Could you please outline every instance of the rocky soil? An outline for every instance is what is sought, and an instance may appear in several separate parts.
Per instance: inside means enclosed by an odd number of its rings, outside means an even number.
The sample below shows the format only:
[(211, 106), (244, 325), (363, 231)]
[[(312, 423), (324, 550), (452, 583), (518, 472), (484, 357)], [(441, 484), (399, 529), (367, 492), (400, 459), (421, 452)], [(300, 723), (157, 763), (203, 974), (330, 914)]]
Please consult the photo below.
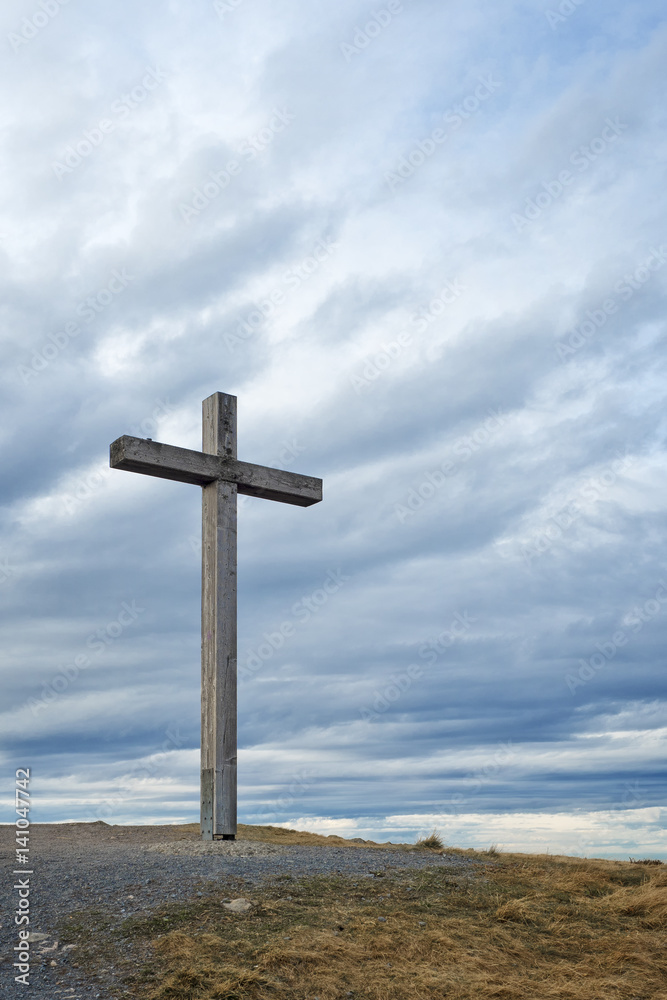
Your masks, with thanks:
[(444, 867), (462, 872), (470, 869), (471, 862), (461, 856), (348, 845), (287, 845), (250, 841), (202, 843), (194, 831), (172, 826), (154, 827), (113, 827), (103, 823), (31, 825), (30, 832), (30, 941), (31, 964), (29, 988), (14, 983), (14, 948), (18, 943), (18, 930), (13, 920), (19, 897), (15, 886), (14, 826), (0, 826), (0, 856), (5, 874), (0, 891), (5, 918), (0, 933), (1, 997), (29, 996), (33, 1000), (119, 1000), (124, 994), (112, 968), (90, 979), (74, 966), (77, 948), (59, 941), (64, 926), (83, 911), (102, 913), (113, 929), (129, 917), (146, 916), (165, 903), (176, 903), (215, 889), (223, 896), (250, 895), (253, 887), (269, 883), (280, 877), (340, 873), (366, 878), (384, 868)]

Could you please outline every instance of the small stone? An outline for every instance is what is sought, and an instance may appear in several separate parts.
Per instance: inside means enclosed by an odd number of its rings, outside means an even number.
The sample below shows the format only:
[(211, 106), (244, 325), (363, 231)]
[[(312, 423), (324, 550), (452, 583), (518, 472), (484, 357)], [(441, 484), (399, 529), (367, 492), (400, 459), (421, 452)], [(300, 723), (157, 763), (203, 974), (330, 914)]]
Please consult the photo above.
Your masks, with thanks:
[(419, 924), (419, 926), (426, 926), (426, 922), (424, 921), (420, 921)]
[(386, 918), (384, 917), (379, 917), (378, 920), (378, 922), (386, 922)]
[(50, 966), (52, 967), (56, 967), (58, 963), (57, 962), (56, 960), (51, 960), (50, 962)]
[(227, 902), (222, 905), (229, 911), (236, 913), (243, 913), (247, 912), (252, 908), (253, 904), (252, 902), (242, 897)]

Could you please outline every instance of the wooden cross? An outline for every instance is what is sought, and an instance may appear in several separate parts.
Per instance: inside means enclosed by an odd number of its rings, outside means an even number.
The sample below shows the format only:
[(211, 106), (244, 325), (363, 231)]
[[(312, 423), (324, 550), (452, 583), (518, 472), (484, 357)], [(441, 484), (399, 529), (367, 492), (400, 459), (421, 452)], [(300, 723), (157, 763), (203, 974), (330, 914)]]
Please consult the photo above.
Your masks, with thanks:
[(112, 443), (110, 449), (110, 467), (198, 485), (203, 493), (202, 521), (201, 770), (201, 835), (204, 840), (235, 839), (237, 827), (237, 493), (307, 507), (322, 500), (322, 481), (315, 478), (237, 461), (237, 400), (235, 396), (217, 392), (203, 401), (203, 437), (202, 452), (175, 447), (145, 439), (123, 436)]

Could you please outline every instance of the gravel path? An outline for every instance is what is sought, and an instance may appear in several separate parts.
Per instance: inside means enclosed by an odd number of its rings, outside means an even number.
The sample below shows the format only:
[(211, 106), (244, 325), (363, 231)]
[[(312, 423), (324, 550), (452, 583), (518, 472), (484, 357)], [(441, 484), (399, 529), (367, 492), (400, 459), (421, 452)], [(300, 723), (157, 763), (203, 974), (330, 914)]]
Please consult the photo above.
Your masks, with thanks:
[(145, 916), (164, 903), (187, 899), (215, 885), (222, 890), (242, 879), (247, 892), (282, 875), (302, 876), (339, 873), (364, 878), (381, 869), (439, 867), (463, 873), (471, 869), (472, 862), (460, 856), (413, 853), (402, 850), (353, 846), (310, 846), (273, 844), (254, 841), (202, 843), (195, 834), (176, 827), (114, 827), (98, 824), (34, 825), (30, 828), (30, 932), (37, 936), (31, 943), (30, 986), (14, 983), (14, 948), (18, 943), (18, 930), (13, 920), (18, 901), (14, 875), (14, 826), (0, 826), (0, 855), (5, 873), (0, 893), (4, 918), (0, 935), (0, 995), (3, 1000), (21, 996), (36, 1000), (117, 1000), (122, 994), (103, 984), (84, 982), (81, 972), (70, 965), (73, 949), (56, 945), (56, 929), (71, 913), (93, 907), (110, 915), (115, 925), (130, 916)]

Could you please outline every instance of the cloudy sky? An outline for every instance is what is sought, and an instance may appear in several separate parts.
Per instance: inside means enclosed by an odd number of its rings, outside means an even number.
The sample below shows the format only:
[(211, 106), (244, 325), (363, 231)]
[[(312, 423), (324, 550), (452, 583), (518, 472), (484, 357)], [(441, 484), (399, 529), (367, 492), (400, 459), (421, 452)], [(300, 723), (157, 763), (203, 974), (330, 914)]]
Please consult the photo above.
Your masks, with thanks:
[[(17, 767), (32, 768), (33, 821), (192, 822), (198, 818), (199, 735), (200, 489), (108, 469), (108, 445), (123, 433), (200, 448), (201, 400), (217, 390), (238, 395), (240, 459), (323, 477), (325, 502), (307, 509), (245, 498), (239, 510), (239, 818), (354, 836), (408, 841), (436, 826), (449, 844), (590, 855), (667, 857), (664, 789), (667, 611), (665, 430), (667, 234), (664, 209), (666, 16), (659, 0), (440, 0), (306, 2), (267, 0), (90, 5), (78, 0), (12, 0), (3, 7), (1, 216), (3, 501), (0, 534), (3, 768), (8, 792)], [(295, 634), (275, 650), (270, 639), (288, 621)]]

